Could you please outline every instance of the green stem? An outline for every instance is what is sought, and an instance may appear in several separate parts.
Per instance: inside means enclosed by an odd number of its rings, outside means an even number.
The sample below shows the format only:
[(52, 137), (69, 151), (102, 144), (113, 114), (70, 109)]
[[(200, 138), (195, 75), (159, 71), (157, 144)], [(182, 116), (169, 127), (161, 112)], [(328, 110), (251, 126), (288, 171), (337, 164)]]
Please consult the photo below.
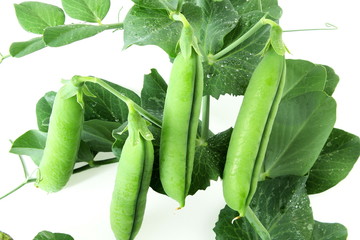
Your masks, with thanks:
[(27, 184), (32, 182), (36, 182), (36, 179), (34, 178), (29, 178), (31, 179), (26, 179), (26, 181), (21, 184), (17, 187), (1, 197), (0, 198), (1, 201), (3, 199), (15, 192), (20, 189)]
[(73, 174), (79, 173), (87, 170), (101, 166), (110, 164), (118, 162), (118, 158), (112, 158), (110, 159), (98, 161), (92, 161), (92, 162), (88, 164), (83, 166), (76, 169), (74, 169)]
[(260, 221), (250, 207), (248, 207), (245, 216), (246, 218), (262, 240), (271, 240), (271, 237), (268, 231), (267, 230)]
[(209, 131), (210, 113), (210, 97), (211, 96), (207, 95), (203, 97), (202, 114), (201, 134), (201, 138), (205, 141), (208, 139), (209, 135)]
[(117, 97), (129, 106), (129, 105), (133, 105), (136, 111), (141, 115), (157, 126), (161, 128), (162, 121), (157, 118), (138, 105), (129, 98), (119, 92), (104, 81), (100, 79), (95, 77), (91, 77), (75, 76), (76, 80), (78, 81), (95, 83), (99, 85)]
[(25, 162), (21, 155), (18, 155), (20, 159), (24, 173), (26, 179), (27, 177), (28, 179), (29, 173), (25, 164)]
[(113, 24), (102, 24), (102, 26), (106, 26), (108, 30), (109, 29), (123, 29), (124, 25), (123, 23), (115, 23)]
[(267, 24), (265, 21), (265, 17), (263, 17), (250, 29), (248, 31), (235, 41), (222, 50), (216, 54), (212, 56), (211, 60), (214, 61), (219, 59), (234, 49), (239, 45), (250, 37), (254, 34), (262, 27)]
[[(114, 163), (118, 162), (118, 158), (113, 158), (109, 159), (96, 161), (93, 161), (86, 165), (78, 168), (76, 169), (74, 169), (73, 174), (79, 173), (93, 168), (97, 167)], [(6, 194), (1, 197), (0, 198), (1, 201), (3, 199), (15, 192), (20, 189), (27, 184), (32, 182), (36, 182), (37, 179), (35, 178), (27, 178), (26, 181), (25, 181), (15, 188)]]
[(11, 55), (10, 54), (6, 55), (5, 56), (0, 53), (0, 63), (3, 63), (1, 62), (7, 58), (11, 57)]
[[(22, 156), (20, 155), (18, 155), (19, 158), (22, 165), (22, 166), (24, 173), (25, 178), (27, 179), (29, 175), (29, 173), (24, 160)], [(9, 140), (12, 145), (13, 143), (13, 142), (11, 139)]]

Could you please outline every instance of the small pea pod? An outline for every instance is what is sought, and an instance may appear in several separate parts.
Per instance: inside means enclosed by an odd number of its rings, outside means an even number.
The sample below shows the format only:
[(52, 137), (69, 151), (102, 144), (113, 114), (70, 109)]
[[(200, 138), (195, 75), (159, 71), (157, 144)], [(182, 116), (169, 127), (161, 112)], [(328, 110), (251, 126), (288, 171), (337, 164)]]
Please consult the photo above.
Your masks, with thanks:
[(129, 107), (128, 124), (128, 129), (129, 135), (124, 144), (119, 162), (112, 198), (110, 209), (110, 221), (113, 232), (117, 240), (130, 240), (134, 239), (140, 229), (144, 214), (146, 202), (147, 192), (150, 184), (154, 158), (154, 151), (152, 143), (152, 134), (147, 128), (145, 120), (131, 107)]
[(239, 212), (240, 216), (244, 216), (256, 187), (264, 156), (268, 140), (277, 109), (282, 93), (283, 86), (281, 82), (284, 78), (284, 74), (285, 60), (284, 56), (277, 54), (272, 47), (269, 47), (263, 58), (255, 70), (251, 78), (243, 99), (242, 103), (233, 131), (230, 141), (223, 176), (223, 192), (225, 200), (228, 206)]
[(81, 134), (84, 118), (84, 112), (82, 106), (78, 103), (76, 94), (70, 97), (68, 96), (69, 90), (68, 92), (69, 87), (75, 88), (66, 83), (58, 92), (55, 98), (51, 115), (46, 143), (42, 159), (39, 166), (36, 186), (48, 192), (56, 192), (60, 190), (65, 186), (72, 174), (74, 165), (75, 164), (80, 143)]

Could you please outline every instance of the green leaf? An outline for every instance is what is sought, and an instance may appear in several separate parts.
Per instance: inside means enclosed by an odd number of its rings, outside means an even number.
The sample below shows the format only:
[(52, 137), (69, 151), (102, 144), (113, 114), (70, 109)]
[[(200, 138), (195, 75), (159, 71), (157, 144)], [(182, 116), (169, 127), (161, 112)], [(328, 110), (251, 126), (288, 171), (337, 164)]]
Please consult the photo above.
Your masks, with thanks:
[(27, 55), (42, 49), (46, 47), (45, 42), (44, 42), (42, 37), (37, 37), (30, 40), (23, 42), (15, 42), (11, 44), (10, 49), (10, 55), (13, 57), (19, 58)]
[(56, 93), (57, 92), (52, 91), (48, 92), (37, 102), (36, 107), (37, 124), (40, 131), (47, 132), (48, 130), (49, 122), (53, 104), (55, 99)]
[(360, 141), (359, 137), (339, 129), (334, 128), (331, 133), (316, 162), (310, 171), (307, 183), (307, 189), (309, 194), (313, 194), (323, 192), (329, 189), (337, 184), (347, 176), (358, 159), (360, 154)]
[[(210, 95), (217, 99), (218, 99), (220, 95), (228, 94), (233, 95), (243, 95), (253, 72), (261, 59), (260, 53), (269, 39), (269, 26), (264, 26), (234, 49), (229, 53), (217, 60), (204, 63), (204, 95)], [(278, 6), (276, 0), (270, 0), (262, 1), (262, 12), (258, 4), (260, 1), (256, 0), (246, 1), (238, 1), (232, 0), (233, 7), (239, 13), (239, 19), (235, 28), (225, 36), (223, 49), (238, 39), (250, 30), (262, 18), (272, 9), (275, 9), (272, 14), (273, 20), (277, 20), (281, 15), (281, 10)]]
[(31, 1), (25, 2), (18, 4), (14, 4), (17, 18), (21, 26), (27, 31), (38, 34), (42, 34), (45, 28), (48, 27), (60, 25), (63, 25), (65, 21), (65, 17), (64, 13), (62, 9), (56, 6), (40, 2)]
[[(210, 95), (217, 99), (218, 99), (220, 95), (228, 94), (233, 95), (244, 95), (248, 83), (254, 70), (260, 61), (261, 59), (259, 53), (264, 47), (269, 35), (268, 28), (262, 27), (258, 32), (241, 44), (229, 54), (218, 60), (213, 63), (209, 62), (204, 62), (204, 95)], [(257, 12), (251, 12), (253, 13), (243, 14), (240, 19), (235, 31), (228, 34), (225, 45), (229, 44), (246, 32), (263, 17), (263, 13)]]
[(324, 223), (316, 221), (315, 220), (314, 229), (312, 235), (311, 240), (346, 240), (348, 235), (346, 227), (341, 224), (337, 223)]
[[(34, 130), (29, 130), (14, 141), (10, 151), (12, 153), (20, 155), (25, 155), (30, 157), (36, 165), (39, 165), (41, 161), (43, 153), (46, 143), (47, 133), (42, 131)], [(90, 147), (91, 146), (81, 140), (79, 151), (78, 150), (77, 162), (88, 162), (93, 160), (97, 152), (91, 151)]]
[(110, 6), (110, 0), (62, 0), (62, 4), (66, 14), (75, 19), (94, 23), (101, 22), (107, 14), (109, 10)]
[(47, 133), (42, 132), (37, 130), (29, 130), (14, 141), (10, 150), (10, 152), (15, 154), (22, 155), (30, 156), (33, 161), (36, 165), (39, 165), (43, 154), (43, 149), (45, 148)]
[(77, 156), (77, 162), (92, 162), (94, 159), (97, 153), (98, 152), (95, 152), (90, 149), (90, 145), (83, 141), (81, 141)]
[(160, 9), (154, 9), (144, 8), (137, 5), (134, 5), (128, 12), (124, 21), (124, 47), (126, 48), (134, 44), (142, 46), (147, 45), (154, 45), (158, 46), (164, 50), (171, 58), (176, 56), (175, 48), (180, 36), (182, 25), (180, 22), (176, 22), (170, 19), (167, 11)]
[(254, 0), (244, 1), (232, 0), (233, 4), (240, 13), (250, 12), (255, 11), (260, 11), (266, 13), (268, 18), (276, 19), (280, 18), (282, 14), (282, 10), (278, 5), (278, 0)]
[(178, 3), (179, 0), (133, 0), (134, 3), (141, 7), (153, 9), (163, 9), (176, 10)]
[(181, 9), (182, 14), (186, 17), (187, 20), (190, 24), (193, 30), (193, 33), (196, 38), (199, 39), (201, 38), (201, 33), (203, 26), (204, 22), (205, 23), (203, 15), (203, 9), (193, 3), (184, 3), (182, 6), (182, 11)]
[(237, 24), (239, 19), (239, 15), (229, 0), (225, 0), (221, 1), (204, 1), (202, 6), (204, 13), (203, 17), (204, 17), (205, 24), (203, 25), (202, 34), (201, 33), (202, 38), (200, 38), (201, 45), (207, 54), (214, 54), (222, 48), (224, 44), (224, 39), (227, 34), (234, 29)]
[[(92, 97), (84, 96), (85, 108), (85, 120), (97, 119), (112, 122), (116, 122), (121, 124), (127, 121), (128, 111), (127, 105), (114, 95), (109, 92), (97, 84), (88, 82), (86, 84), (91, 93), (93, 93), (97, 98)], [(132, 91), (128, 89), (113, 83), (103, 80), (104, 81), (119, 92), (132, 100), (139, 105), (141, 101), (138, 95)]]
[(47, 46), (55, 47), (59, 47), (87, 38), (91, 37), (95, 35), (108, 29), (108, 25), (103, 25), (95, 26), (97, 25), (76, 24), (69, 25), (65, 25), (53, 27), (45, 28), (44, 35), (43, 39)]
[(308, 173), (319, 155), (321, 150), (330, 134), (334, 125), (336, 117), (336, 103), (334, 99), (323, 92), (310, 92), (291, 98), (285, 99), (280, 103), (277, 115), (271, 133), (264, 163), (266, 176), (275, 177), (285, 175), (303, 175)]
[(93, 119), (95, 120), (90, 120), (85, 122), (83, 128), (81, 139), (88, 144), (92, 151), (99, 152), (111, 152), (112, 150), (112, 146), (115, 140), (113, 136), (112, 135), (113, 130), (118, 128), (121, 124), (116, 122), (101, 121), (103, 120)]
[(325, 68), (327, 72), (327, 77), (325, 87), (325, 92), (329, 95), (331, 96), (335, 90), (336, 87), (339, 81), (339, 77), (332, 68), (328, 67), (330, 66), (323, 65)]
[(164, 106), (167, 88), (167, 84), (161, 76), (156, 69), (151, 69), (151, 73), (144, 76), (144, 80), (143, 87), (141, 93), (141, 106), (145, 109), (150, 113), (162, 120), (162, 117)]
[(195, 156), (194, 166), (192, 176), (192, 180), (189, 192), (189, 195), (193, 195), (199, 190), (205, 190), (210, 184), (211, 180), (216, 181), (222, 173), (225, 164), (227, 148), (230, 140), (232, 129), (229, 129), (208, 139), (207, 144), (197, 146)]
[(33, 240), (73, 240), (75, 239), (71, 236), (67, 234), (59, 233), (54, 233), (47, 231), (43, 231), (39, 233), (38, 233)]
[[(110, 122), (114, 122), (113, 125), (120, 124), (127, 121), (127, 117), (128, 109), (125, 103), (109, 92), (97, 84), (88, 82), (86, 85), (91, 93), (97, 95), (94, 97), (84, 96), (85, 108), (85, 121), (96, 119)], [(40, 130), (46, 132), (48, 125), (51, 113), (52, 107), (56, 92), (48, 92), (38, 101), (36, 109), (37, 119), (38, 125)], [(103, 80), (115, 89), (132, 100), (139, 105), (141, 100), (137, 94), (130, 90), (113, 83)]]
[(317, 65), (307, 61), (303, 60), (286, 60), (286, 81), (285, 86), (283, 92), (283, 98), (289, 98), (297, 96), (308, 92), (315, 91), (323, 91), (324, 89), (327, 76), (326, 69), (321, 65)]
[[(287, 176), (259, 182), (258, 189), (254, 197), (250, 206), (266, 229), (269, 231), (272, 240), (295, 239), (310, 239), (312, 234), (314, 223), (309, 199), (306, 193), (305, 184), (307, 178), (303, 177)], [(232, 225), (232, 220), (239, 214), (227, 206), (220, 212), (218, 223), (217, 221), (214, 230), (216, 234), (216, 240), (260, 239), (245, 218), (238, 219)]]
[(127, 125), (127, 121), (126, 121), (116, 129), (113, 130), (112, 135), (115, 140), (112, 146), (112, 151), (117, 158), (120, 158), (123, 146), (128, 136)]
[(7, 234), (3, 232), (0, 231), (0, 240), (13, 240), (13, 238), (12, 238)]

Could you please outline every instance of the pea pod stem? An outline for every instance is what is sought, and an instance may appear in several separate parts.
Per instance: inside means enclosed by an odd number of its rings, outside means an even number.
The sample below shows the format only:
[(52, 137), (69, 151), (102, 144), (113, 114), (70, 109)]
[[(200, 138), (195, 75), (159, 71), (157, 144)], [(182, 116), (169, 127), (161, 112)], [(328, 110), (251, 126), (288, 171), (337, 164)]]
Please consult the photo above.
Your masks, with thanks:
[(267, 230), (260, 221), (256, 215), (252, 210), (250, 207), (247, 207), (246, 215), (245, 216), (246, 218), (259, 236), (263, 240), (271, 240), (271, 237), (268, 231)]
[(223, 49), (219, 52), (212, 56), (211, 57), (211, 62), (215, 61), (219, 59), (234, 49), (243, 42), (253, 35), (262, 27), (267, 24), (265, 20), (266, 20), (265, 16), (259, 20), (255, 25), (244, 34), (225, 48)]
[(104, 81), (99, 78), (94, 77), (74, 76), (75, 79), (76, 77), (78, 81), (87, 82), (91, 82), (99, 85), (117, 97), (129, 106), (132, 105), (137, 112), (148, 120), (152, 123), (161, 128), (162, 123), (161, 120), (160, 120), (138, 105), (129, 98), (119, 92)]
[(74, 169), (73, 174), (79, 173), (87, 170), (101, 166), (110, 164), (118, 162), (118, 158), (112, 158), (110, 159), (103, 160), (97, 161), (93, 161), (88, 164), (85, 165), (78, 168)]

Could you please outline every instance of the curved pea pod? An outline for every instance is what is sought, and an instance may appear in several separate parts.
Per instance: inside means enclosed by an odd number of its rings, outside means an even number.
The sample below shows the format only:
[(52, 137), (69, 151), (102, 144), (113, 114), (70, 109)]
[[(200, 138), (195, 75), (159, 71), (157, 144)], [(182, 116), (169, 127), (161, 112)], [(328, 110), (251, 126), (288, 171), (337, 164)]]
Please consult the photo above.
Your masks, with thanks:
[(160, 179), (165, 192), (170, 197), (179, 202), (180, 208), (185, 205), (185, 199), (188, 193), (190, 187), (194, 158), (196, 136), (201, 106), (201, 102), (203, 91), (202, 67), (200, 57), (193, 51), (188, 59), (181, 53), (175, 58), (170, 77), (165, 103), (160, 144)]
[(124, 144), (119, 162), (112, 198), (110, 209), (110, 221), (113, 232), (117, 240), (129, 240), (134, 239), (140, 229), (144, 214), (146, 203), (147, 192), (150, 184), (154, 158), (154, 149), (151, 141), (152, 136), (149, 130), (147, 129), (145, 120), (134, 110), (129, 111), (128, 124), (129, 135)]
[(284, 56), (278, 54), (270, 47), (259, 64), (256, 68), (251, 78), (243, 99), (241, 107), (233, 130), (228, 149), (226, 161), (223, 176), (223, 192), (226, 203), (231, 208), (239, 212), (240, 216), (245, 216), (246, 210), (255, 191), (259, 177), (270, 133), (280, 100), (285, 79), (285, 60)]
[(80, 145), (81, 133), (83, 125), (84, 117), (83, 109), (77, 100), (77, 96), (67, 97), (67, 85), (65, 85), (57, 92), (54, 102), (50, 118), (48, 133), (44, 152), (39, 166), (36, 186), (48, 192), (56, 192), (62, 189), (68, 182), (72, 174), (74, 165), (76, 161), (78, 150)]

